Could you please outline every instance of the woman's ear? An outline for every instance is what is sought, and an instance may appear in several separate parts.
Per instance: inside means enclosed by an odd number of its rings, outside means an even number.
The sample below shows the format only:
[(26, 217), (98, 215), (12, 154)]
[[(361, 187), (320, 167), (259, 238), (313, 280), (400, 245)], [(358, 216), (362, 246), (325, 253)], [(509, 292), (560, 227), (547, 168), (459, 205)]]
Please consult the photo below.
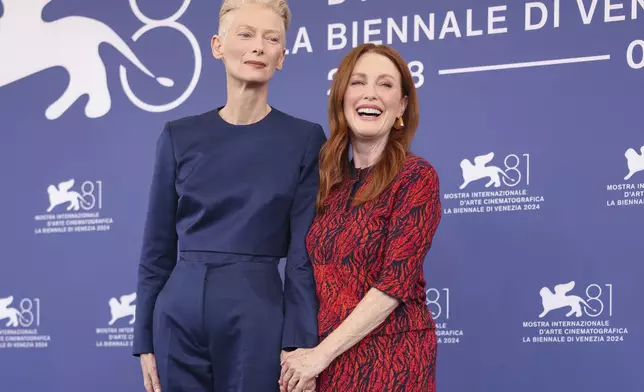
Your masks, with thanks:
[(399, 117), (402, 117), (405, 111), (408, 104), (408, 98), (409, 97), (405, 96), (401, 99), (401, 110), (399, 114)]
[(214, 35), (211, 39), (211, 47), (212, 53), (214, 58), (218, 59), (222, 59), (223, 57), (222, 44), (222, 38), (218, 35)]

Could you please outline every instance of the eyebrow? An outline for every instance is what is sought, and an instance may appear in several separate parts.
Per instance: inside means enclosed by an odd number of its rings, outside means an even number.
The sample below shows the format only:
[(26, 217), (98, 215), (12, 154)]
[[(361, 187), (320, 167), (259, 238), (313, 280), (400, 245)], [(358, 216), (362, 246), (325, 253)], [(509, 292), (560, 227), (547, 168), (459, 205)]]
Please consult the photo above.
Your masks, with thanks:
[[(244, 29), (248, 29), (253, 31), (257, 31), (258, 30), (254, 27), (249, 25), (239, 25), (236, 30)], [(281, 32), (278, 30), (271, 30), (273, 29), (265, 31), (268, 33), (275, 33), (279, 34)]]
[[(378, 76), (379, 78), (384, 77), (389, 77), (393, 79), (395, 79), (395, 77), (389, 74), (382, 74)], [(366, 78), (366, 74), (362, 73), (353, 73), (352, 76), (359, 76), (365, 78)]]

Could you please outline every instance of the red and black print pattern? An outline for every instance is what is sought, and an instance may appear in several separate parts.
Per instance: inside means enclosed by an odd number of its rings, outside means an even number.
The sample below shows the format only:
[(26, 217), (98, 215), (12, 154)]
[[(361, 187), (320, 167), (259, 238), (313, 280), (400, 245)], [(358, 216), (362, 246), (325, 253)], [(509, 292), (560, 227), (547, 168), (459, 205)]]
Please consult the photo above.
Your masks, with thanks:
[(390, 335), (379, 335), (366, 337), (355, 346), (336, 359), (319, 377), (316, 391), (329, 392), (435, 392), (436, 356), (436, 336), (434, 330), (428, 329)]
[(399, 300), (400, 304), (385, 321), (362, 341), (339, 357), (320, 375), (318, 391), (333, 391), (378, 391), (431, 392), (435, 390), (434, 376), (436, 345), (434, 323), (425, 303), (425, 284), (423, 263), (441, 218), (441, 208), (438, 177), (434, 168), (424, 159), (410, 154), (400, 174), (378, 199), (356, 207), (349, 206), (351, 198), (369, 179), (369, 170), (354, 170), (352, 176), (333, 190), (325, 203), (325, 211), (316, 217), (307, 236), (307, 246), (313, 265), (320, 308), (318, 318), (320, 338), (324, 338), (342, 323), (369, 290), (373, 287)]

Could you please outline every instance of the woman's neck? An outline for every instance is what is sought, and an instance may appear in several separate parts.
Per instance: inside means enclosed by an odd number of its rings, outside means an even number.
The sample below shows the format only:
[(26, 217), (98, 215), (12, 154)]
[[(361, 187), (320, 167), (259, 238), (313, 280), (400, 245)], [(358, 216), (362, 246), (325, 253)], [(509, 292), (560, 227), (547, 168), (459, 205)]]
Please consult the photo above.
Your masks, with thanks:
[(353, 137), (352, 144), (352, 149), (354, 164), (356, 168), (367, 168), (373, 166), (379, 159), (383, 152), (387, 142), (387, 138), (383, 137), (375, 140), (357, 140)]
[(269, 113), (271, 109), (267, 102), (268, 89), (266, 84), (261, 84), (252, 85), (234, 80), (228, 77), (227, 86), (227, 100), (226, 104), (219, 112), (220, 116), (227, 122), (236, 125), (246, 125), (255, 123), (261, 120)]

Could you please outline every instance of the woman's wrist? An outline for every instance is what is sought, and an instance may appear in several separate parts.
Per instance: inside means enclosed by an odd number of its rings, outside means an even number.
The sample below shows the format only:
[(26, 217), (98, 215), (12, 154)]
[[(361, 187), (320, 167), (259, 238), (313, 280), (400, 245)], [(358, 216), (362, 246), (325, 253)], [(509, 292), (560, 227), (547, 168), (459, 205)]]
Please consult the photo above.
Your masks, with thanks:
[(332, 346), (328, 340), (322, 342), (317, 346), (315, 348), (316, 354), (323, 360), (326, 365), (330, 364), (339, 354), (337, 349)]

